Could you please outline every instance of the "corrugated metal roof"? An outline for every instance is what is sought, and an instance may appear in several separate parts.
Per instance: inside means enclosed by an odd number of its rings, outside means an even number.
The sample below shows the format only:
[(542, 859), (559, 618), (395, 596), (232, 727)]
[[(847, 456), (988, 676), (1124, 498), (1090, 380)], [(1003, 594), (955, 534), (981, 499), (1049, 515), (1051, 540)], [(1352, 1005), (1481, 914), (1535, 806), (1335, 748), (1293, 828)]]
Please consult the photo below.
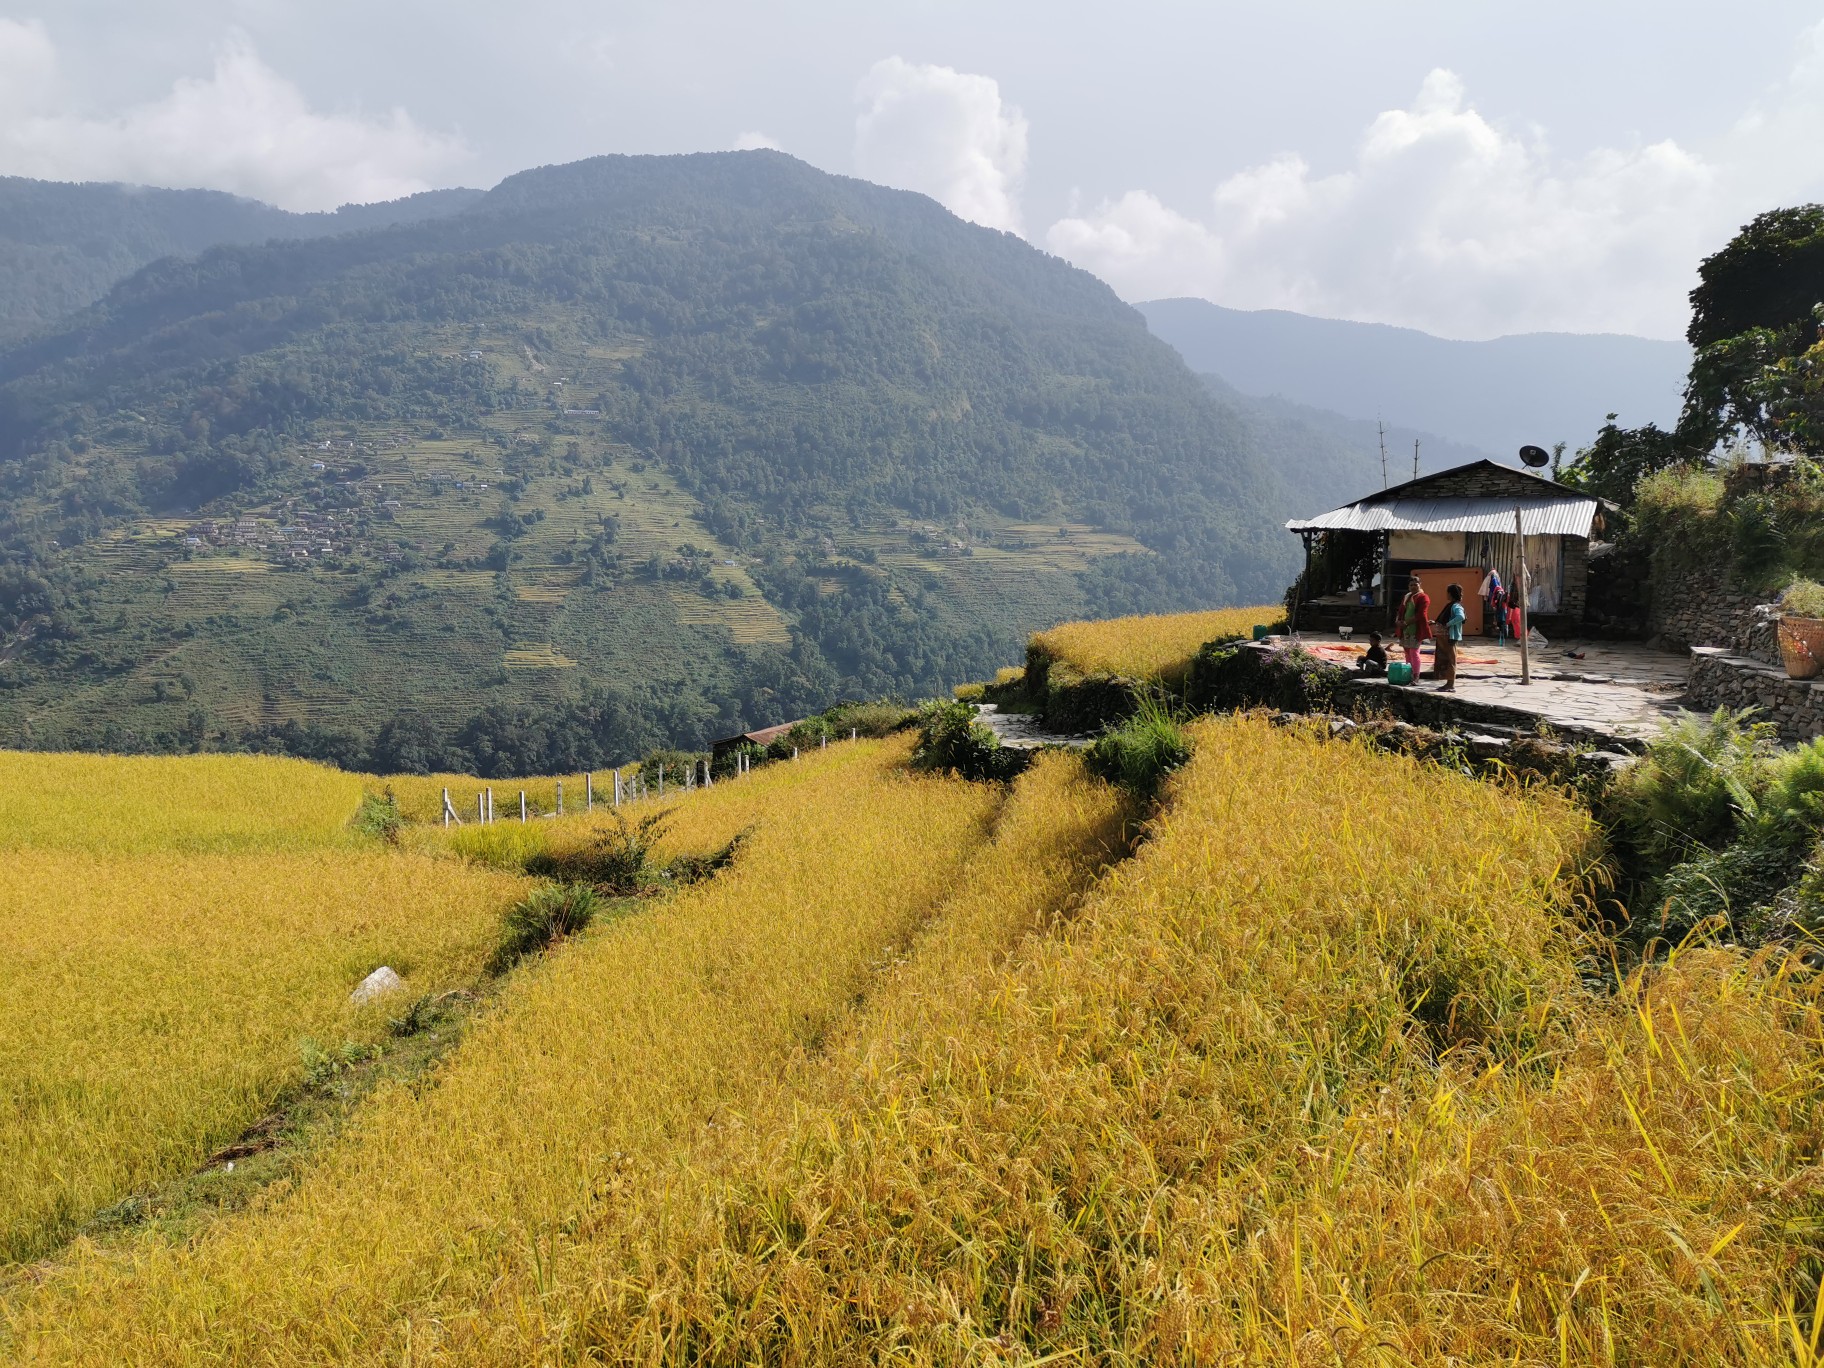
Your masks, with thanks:
[(1512, 533), (1516, 505), (1520, 509), (1523, 532), (1528, 536), (1551, 535), (1590, 537), (1600, 504), (1594, 497), (1528, 496), (1519, 498), (1394, 498), (1376, 502), (1365, 500), (1307, 520), (1290, 520), (1285, 524), (1289, 531), (1324, 530)]

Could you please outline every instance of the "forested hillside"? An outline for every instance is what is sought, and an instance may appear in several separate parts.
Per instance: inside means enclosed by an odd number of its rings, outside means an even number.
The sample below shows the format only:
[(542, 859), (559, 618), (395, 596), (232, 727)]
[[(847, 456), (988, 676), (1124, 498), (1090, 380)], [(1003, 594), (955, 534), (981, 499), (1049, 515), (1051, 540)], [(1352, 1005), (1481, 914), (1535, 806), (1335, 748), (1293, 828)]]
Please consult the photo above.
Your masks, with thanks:
[(962, 223), (926, 198), (823, 174), (778, 153), (606, 159), (518, 174), (460, 212), (367, 233), (210, 250), (150, 266), (74, 317), (0, 355), (0, 735), (10, 744), (175, 747), (243, 741), (399, 768), (471, 762), (556, 769), (781, 718), (839, 694), (928, 693), (1015, 655), (1025, 632), (1064, 616), (1273, 599), (1284, 584), (1292, 548), (1278, 521), (1326, 495), (1251, 451), (1244, 429), (1106, 285), (1010, 236)]
[(196, 254), (216, 245), (332, 235), (421, 220), (454, 212), (476, 200), (482, 192), (462, 189), (428, 192), (390, 203), (349, 205), (330, 213), (294, 213), (218, 191), (165, 189), (102, 183), (69, 184), (0, 176), (0, 342), (23, 336), (99, 299), (120, 279), (161, 257)]

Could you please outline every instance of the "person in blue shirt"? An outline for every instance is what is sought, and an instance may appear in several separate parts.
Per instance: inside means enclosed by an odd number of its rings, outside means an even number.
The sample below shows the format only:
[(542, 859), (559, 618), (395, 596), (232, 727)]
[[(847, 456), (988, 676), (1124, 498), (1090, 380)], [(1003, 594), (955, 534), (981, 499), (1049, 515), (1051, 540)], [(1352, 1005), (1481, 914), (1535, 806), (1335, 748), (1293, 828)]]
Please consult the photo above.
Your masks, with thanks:
[(1434, 664), (1434, 677), (1444, 680), (1439, 692), (1454, 692), (1458, 649), (1463, 639), (1466, 611), (1463, 605), (1463, 590), (1461, 585), (1452, 583), (1447, 588), (1447, 607), (1437, 620), (1442, 631), (1436, 643), (1436, 654)]

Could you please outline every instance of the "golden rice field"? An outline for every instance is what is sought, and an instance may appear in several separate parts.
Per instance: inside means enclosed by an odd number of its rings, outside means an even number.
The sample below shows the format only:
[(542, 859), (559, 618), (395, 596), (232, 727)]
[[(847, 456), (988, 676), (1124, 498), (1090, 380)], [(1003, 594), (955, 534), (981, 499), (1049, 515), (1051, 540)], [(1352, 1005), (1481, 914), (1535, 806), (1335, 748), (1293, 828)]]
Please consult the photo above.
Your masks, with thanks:
[(65, 753), (0, 751), (0, 797), (6, 817), (0, 823), (0, 849), (78, 849), (101, 853), (299, 849), (342, 840), (363, 791), (360, 777), (304, 761), (271, 757), (209, 755), (158, 757), (128, 757)]
[[(1690, 951), (1605, 987), (1577, 903), (1595, 851), (1589, 816), (1556, 794), (1497, 786), (1357, 745), (1232, 717), (1193, 725), (1197, 750), (1132, 848), (1135, 813), (1069, 755), (1048, 755), (1009, 789), (906, 775), (907, 739), (842, 745), (695, 795), (674, 810), (676, 848), (715, 849), (746, 833), (731, 867), (517, 969), (429, 1087), (383, 1090), (302, 1176), (179, 1245), (155, 1234), (72, 1246), (0, 1294), (0, 1355), (28, 1363), (793, 1364), (1816, 1364), (1824, 1201), (1820, 1008), (1812, 979), (1770, 952)], [(522, 851), (586, 840), (601, 815), (511, 827)], [(419, 835), (481, 861), (501, 829)]]
[(1133, 616), (1107, 620), (1070, 622), (1033, 635), (1029, 642), (1029, 657), (1035, 654), (1084, 675), (1108, 673), (1136, 679), (1155, 679), (1171, 682), (1181, 678), (1199, 647), (1219, 637), (1248, 634), (1254, 624), (1271, 624), (1282, 619), (1285, 611), (1279, 604), (1178, 614)]
[(192, 1168), (264, 1113), (278, 1093), (301, 1075), (301, 1039), (369, 1039), (385, 1030), (384, 1013), (348, 1007), (348, 993), (372, 968), (389, 963), (420, 994), (471, 984), (493, 946), (501, 911), (526, 881), (477, 867), (382, 849), (346, 830), (360, 796), (360, 779), (302, 763), (251, 757), (140, 759), (0, 753), (0, 845), (0, 1184), (0, 1265), (49, 1251), (101, 1208)]
[(507, 985), (497, 1010), (467, 1038), (429, 1091), (392, 1090), (295, 1190), (187, 1248), (147, 1240), (119, 1251), (73, 1248), (60, 1272), (7, 1304), (16, 1351), (28, 1358), (311, 1361), (467, 1354), (506, 1335), (541, 1340), (542, 1290), (569, 1277), (580, 1236), (619, 1207), (632, 1173), (659, 1174), (729, 1107), (780, 1087), (866, 987), (897, 960), (988, 839), (999, 796), (983, 786), (903, 775), (909, 741), (844, 745), (697, 795), (677, 810), (680, 841), (722, 840), (749, 829), (741, 860), (715, 879), (547, 957)]

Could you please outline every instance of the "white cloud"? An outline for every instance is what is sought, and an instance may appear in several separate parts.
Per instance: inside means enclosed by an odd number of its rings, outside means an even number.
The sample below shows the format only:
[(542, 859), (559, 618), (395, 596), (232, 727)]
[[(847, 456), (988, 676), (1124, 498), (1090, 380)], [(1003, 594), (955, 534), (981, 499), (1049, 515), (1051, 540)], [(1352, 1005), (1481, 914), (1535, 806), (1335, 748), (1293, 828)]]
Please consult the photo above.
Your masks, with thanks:
[(732, 145), (731, 150), (741, 151), (754, 150), (783, 150), (777, 141), (765, 133), (751, 130), (738, 134)]
[(1298, 155), (1286, 154), (1232, 175), (1218, 185), (1202, 218), (1180, 213), (1145, 191), (1135, 191), (1053, 224), (1045, 238), (1051, 249), (1106, 278), (1129, 299), (1188, 293), (1242, 308), (1277, 307), (1321, 315), (1401, 323), (1458, 337), (1547, 328), (1676, 336), (1684, 330), (1686, 294), (1698, 259), (1719, 242), (1716, 210), (1719, 173), (1713, 164), (1670, 141), (1625, 149), (1601, 148), (1575, 158), (1558, 157), (1540, 133), (1499, 129), (1470, 106), (1458, 77), (1438, 69), (1428, 76), (1410, 107), (1383, 112), (1367, 129), (1350, 168), (1320, 176)]
[(872, 180), (929, 194), (962, 218), (1015, 233), (1021, 232), (1020, 195), (1026, 165), (1028, 124), (1018, 109), (1004, 103), (996, 80), (938, 65), (916, 65), (894, 55), (876, 62), (856, 89), (862, 108), (855, 127), (855, 159), (859, 173)]
[(43, 107), (53, 97), (57, 76), (57, 63), (54, 47), (42, 24), (37, 21), (18, 21), (0, 18), (0, 127), (15, 117)]
[(245, 38), (233, 37), (219, 48), (209, 78), (180, 78), (167, 96), (109, 117), (87, 118), (56, 111), (56, 54), (41, 25), (0, 22), (0, 163), (0, 172), (64, 180), (119, 180), (167, 186), (195, 186), (239, 192), (297, 211), (394, 198), (429, 188), (467, 157), (461, 141), (419, 128), (402, 109), (380, 117), (314, 111), (299, 89), (264, 63)]

